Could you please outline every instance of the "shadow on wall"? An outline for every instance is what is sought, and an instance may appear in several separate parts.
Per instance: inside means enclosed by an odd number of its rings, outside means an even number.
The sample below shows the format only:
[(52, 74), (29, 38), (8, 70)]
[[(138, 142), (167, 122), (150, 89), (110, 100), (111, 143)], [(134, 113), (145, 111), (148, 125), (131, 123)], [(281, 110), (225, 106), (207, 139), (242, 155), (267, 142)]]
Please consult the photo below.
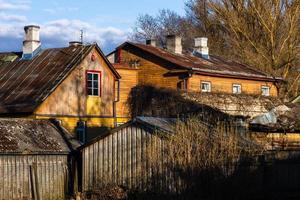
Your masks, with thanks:
[(149, 85), (139, 85), (131, 89), (129, 97), (128, 102), (130, 109), (131, 116), (135, 117), (138, 116), (166, 117), (171, 117), (175, 118), (180, 117), (187, 115), (196, 115), (200, 117), (203, 121), (211, 123), (215, 122), (216, 123), (220, 121), (232, 121), (237, 117), (229, 115), (223, 112), (218, 109), (202, 104), (198, 103), (194, 101), (185, 99), (181, 94), (182, 92), (175, 90), (163, 88), (159, 88)]

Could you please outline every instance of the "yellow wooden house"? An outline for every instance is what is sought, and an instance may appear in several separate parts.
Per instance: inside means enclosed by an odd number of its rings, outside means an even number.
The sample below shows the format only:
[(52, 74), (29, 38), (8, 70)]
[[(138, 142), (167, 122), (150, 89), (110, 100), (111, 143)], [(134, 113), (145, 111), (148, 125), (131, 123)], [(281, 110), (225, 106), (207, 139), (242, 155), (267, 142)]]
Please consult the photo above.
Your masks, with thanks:
[(128, 106), (126, 103), (131, 88), (139, 84), (148, 84), (159, 87), (183, 90), (189, 92), (212, 93), (218, 93), (238, 95), (243, 94), (261, 96), (267, 96), (278, 97), (278, 85), (283, 80), (279, 77), (273, 77), (252, 67), (234, 61), (224, 59), (220, 57), (209, 54), (209, 50), (207, 44), (207, 38), (195, 38), (195, 44), (190, 51), (183, 51), (181, 43), (181, 38), (177, 36), (172, 35), (166, 37), (166, 45), (162, 47), (157, 46), (155, 40), (147, 40), (146, 44), (126, 42), (119, 46), (114, 51), (107, 55), (108, 59), (115, 67), (122, 77), (120, 84), (121, 97), (117, 107), (117, 114), (119, 121), (129, 116)]
[(55, 119), (60, 120), (62, 125), (71, 132), (78, 135), (83, 141), (85, 141), (100, 133), (101, 129), (106, 128), (114, 127), (116, 123), (116, 103), (118, 100), (118, 84), (120, 76), (101, 51), (97, 44), (85, 45), (79, 42), (70, 42), (69, 47), (61, 48), (42, 49), (39, 37), (39, 26), (25, 26), (25, 39), (23, 43), (23, 52), (18, 52), (0, 53), (0, 112), (1, 116), (10, 117), (22, 117), (38, 119)]

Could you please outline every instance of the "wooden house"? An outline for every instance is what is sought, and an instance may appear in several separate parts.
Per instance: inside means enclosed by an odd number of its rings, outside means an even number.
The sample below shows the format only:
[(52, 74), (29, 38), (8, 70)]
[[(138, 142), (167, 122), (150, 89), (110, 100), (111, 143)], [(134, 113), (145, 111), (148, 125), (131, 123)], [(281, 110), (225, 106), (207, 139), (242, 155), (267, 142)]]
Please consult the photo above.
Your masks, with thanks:
[(176, 36), (168, 36), (166, 39), (166, 48), (161, 48), (156, 46), (156, 42), (152, 40), (147, 41), (147, 44), (142, 44), (130, 42), (126, 42), (121, 45), (114, 51), (107, 56), (109, 60), (113, 63), (117, 71), (122, 74), (123, 79), (125, 76), (124, 83), (122, 78), (120, 85), (121, 98), (118, 104), (118, 117), (124, 117), (128, 116), (128, 110), (124, 104), (128, 93), (128, 89), (135, 84), (148, 84), (159, 87), (178, 89), (190, 92), (213, 93), (236, 94), (247, 94), (261, 96), (270, 96), (274, 97), (278, 96), (277, 85), (282, 80), (281, 78), (273, 77), (249, 66), (232, 61), (226, 60), (218, 56), (210, 55), (207, 45), (207, 38), (195, 38), (195, 46), (192, 52), (183, 52), (181, 44), (181, 38)]
[(120, 76), (101, 51), (97, 44), (85, 45), (79, 42), (70, 42), (69, 47), (59, 48), (42, 49), (39, 39), (39, 26), (25, 26), (25, 39), (23, 43), (23, 52), (18, 52), (0, 53), (0, 115), (7, 117), (26, 117), (36, 119), (50, 119), (54, 118), (61, 121), (63, 126), (73, 133), (79, 134), (83, 142), (84, 141), (96, 134), (104, 127), (114, 127), (116, 114), (116, 103), (118, 100), (118, 83)]
[(68, 137), (63, 129), (48, 120), (43, 120), (2, 118), (0, 121), (0, 175), (1, 179), (0, 184), (0, 199), (6, 200), (11, 199), (39, 199), (43, 200), (62, 199), (67, 199), (67, 197), (72, 191), (74, 181), (72, 169), (71, 154), (75, 148), (79, 147), (80, 143), (73, 139), (67, 139)]

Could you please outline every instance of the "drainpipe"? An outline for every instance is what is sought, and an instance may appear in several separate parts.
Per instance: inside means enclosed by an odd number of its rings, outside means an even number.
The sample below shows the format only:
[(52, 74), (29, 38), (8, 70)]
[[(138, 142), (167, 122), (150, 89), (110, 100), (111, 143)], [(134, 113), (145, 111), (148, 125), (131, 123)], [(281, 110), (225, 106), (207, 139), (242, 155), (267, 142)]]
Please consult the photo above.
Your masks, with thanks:
[(117, 83), (117, 91), (118, 89), (117, 94), (117, 99), (114, 100), (113, 105), (113, 112), (114, 124), (115, 128), (117, 125), (117, 121), (116, 106), (117, 102), (119, 102), (120, 98), (120, 81), (118, 78)]

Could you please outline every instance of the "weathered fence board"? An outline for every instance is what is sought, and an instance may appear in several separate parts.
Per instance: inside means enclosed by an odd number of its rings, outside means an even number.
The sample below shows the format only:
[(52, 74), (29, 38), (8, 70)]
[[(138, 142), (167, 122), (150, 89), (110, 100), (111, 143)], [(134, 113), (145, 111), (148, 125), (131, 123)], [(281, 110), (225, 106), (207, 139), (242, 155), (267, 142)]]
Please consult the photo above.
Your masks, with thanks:
[(36, 199), (43, 200), (64, 199), (67, 192), (68, 184), (67, 175), (68, 177), (68, 164), (67, 155), (0, 155), (0, 175), (1, 179), (0, 184), (0, 200), (17, 199)]

